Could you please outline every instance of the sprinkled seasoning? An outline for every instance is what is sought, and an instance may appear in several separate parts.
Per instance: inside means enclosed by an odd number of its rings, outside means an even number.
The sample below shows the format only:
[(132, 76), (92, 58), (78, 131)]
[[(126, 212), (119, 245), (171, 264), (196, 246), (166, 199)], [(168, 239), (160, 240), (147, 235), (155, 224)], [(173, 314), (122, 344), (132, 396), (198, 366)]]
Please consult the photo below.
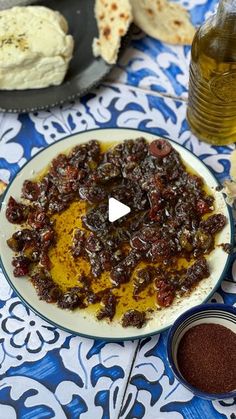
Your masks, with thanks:
[(0, 48), (3, 48), (7, 45), (11, 45), (13, 47), (20, 49), (21, 51), (25, 51), (29, 48), (26, 37), (25, 33), (22, 33), (18, 35), (7, 35), (2, 38), (0, 38)]
[(216, 324), (201, 324), (191, 328), (185, 333), (180, 342), (178, 349), (177, 358), (179, 369), (182, 375), (188, 383), (202, 391), (209, 393), (226, 393), (236, 389), (236, 334), (226, 327)]

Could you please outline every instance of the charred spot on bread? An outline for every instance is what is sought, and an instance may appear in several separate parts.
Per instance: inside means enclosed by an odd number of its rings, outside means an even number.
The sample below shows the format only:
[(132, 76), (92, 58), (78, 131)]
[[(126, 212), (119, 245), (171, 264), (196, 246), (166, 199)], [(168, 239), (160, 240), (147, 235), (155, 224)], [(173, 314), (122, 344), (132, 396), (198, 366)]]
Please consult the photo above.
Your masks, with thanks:
[(109, 38), (111, 31), (111, 30), (107, 25), (103, 30), (103, 35), (105, 38)]

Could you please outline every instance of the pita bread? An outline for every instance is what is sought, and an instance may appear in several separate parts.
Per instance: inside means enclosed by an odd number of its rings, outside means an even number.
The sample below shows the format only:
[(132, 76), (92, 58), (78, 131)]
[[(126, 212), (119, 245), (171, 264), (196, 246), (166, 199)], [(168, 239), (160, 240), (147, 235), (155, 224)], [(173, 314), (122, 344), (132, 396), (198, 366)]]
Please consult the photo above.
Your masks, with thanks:
[(166, 0), (130, 0), (133, 10), (134, 23), (141, 28), (144, 32), (152, 37), (167, 43), (176, 44), (191, 44), (195, 33), (195, 29), (189, 19), (188, 12), (181, 6), (175, 3), (169, 2)]
[(121, 38), (126, 34), (132, 20), (132, 9), (129, 0), (96, 0), (95, 5), (95, 15), (97, 22), (99, 33), (99, 38), (95, 38), (93, 42), (93, 52), (96, 57), (101, 56), (107, 63), (112, 64), (116, 63), (121, 42)]

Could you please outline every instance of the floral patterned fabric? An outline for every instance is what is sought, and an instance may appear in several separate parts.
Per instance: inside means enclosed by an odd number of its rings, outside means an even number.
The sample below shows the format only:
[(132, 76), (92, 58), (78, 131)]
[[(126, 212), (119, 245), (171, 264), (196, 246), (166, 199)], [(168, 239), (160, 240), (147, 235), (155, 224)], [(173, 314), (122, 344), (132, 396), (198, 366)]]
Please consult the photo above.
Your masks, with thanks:
[[(153, 419), (187, 419), (236, 418), (236, 400), (210, 402), (197, 398), (176, 381), (168, 365), (166, 354), (167, 332), (144, 340), (114, 343), (87, 339), (72, 335), (52, 326), (28, 309), (13, 292), (0, 270), (0, 419), (39, 419), (43, 418), (100, 419)], [(201, 142), (190, 133), (186, 120), (186, 108), (188, 69), (190, 47), (175, 47), (164, 44), (145, 36), (136, 29), (131, 44), (114, 70), (100, 86), (82, 99), (48, 111), (16, 115), (0, 113), (0, 179), (8, 183), (22, 166), (28, 160), (42, 148), (68, 135), (95, 128), (122, 127), (138, 128), (171, 138), (194, 152), (214, 173), (221, 182), (229, 176), (229, 155), (234, 146), (216, 147)], [(236, 305), (236, 257), (233, 256), (228, 274), (211, 300)], [(190, 10), (193, 22), (197, 25), (214, 10), (217, 0), (189, 0), (180, 2)]]

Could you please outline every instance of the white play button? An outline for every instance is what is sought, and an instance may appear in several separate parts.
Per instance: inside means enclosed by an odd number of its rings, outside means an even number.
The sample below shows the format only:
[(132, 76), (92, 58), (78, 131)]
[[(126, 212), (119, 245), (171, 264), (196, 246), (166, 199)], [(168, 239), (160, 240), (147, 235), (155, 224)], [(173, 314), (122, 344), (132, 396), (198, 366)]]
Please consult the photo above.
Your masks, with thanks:
[(113, 198), (109, 198), (109, 221), (112, 222), (113, 222), (128, 214), (131, 210), (128, 206)]

